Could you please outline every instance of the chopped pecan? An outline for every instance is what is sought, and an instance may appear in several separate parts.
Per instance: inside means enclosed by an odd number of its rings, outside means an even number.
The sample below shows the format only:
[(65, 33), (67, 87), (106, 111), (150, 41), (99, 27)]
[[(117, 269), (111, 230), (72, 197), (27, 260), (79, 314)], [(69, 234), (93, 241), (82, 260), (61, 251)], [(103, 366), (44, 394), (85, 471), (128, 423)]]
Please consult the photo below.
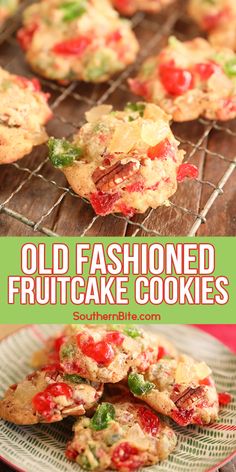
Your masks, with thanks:
[(84, 414), (85, 414), (85, 410), (82, 404), (78, 405), (73, 405), (66, 407), (62, 410), (62, 414), (65, 415), (80, 416)]
[(113, 165), (106, 167), (99, 167), (93, 172), (92, 178), (98, 190), (103, 192), (107, 192), (111, 191), (138, 172), (141, 163), (137, 160), (131, 160), (127, 162), (118, 161)]
[(190, 407), (195, 403), (201, 398), (202, 398), (204, 391), (205, 390), (203, 386), (200, 386), (196, 387), (190, 387), (186, 388), (182, 393), (172, 395), (172, 399), (175, 404), (178, 408), (186, 408)]

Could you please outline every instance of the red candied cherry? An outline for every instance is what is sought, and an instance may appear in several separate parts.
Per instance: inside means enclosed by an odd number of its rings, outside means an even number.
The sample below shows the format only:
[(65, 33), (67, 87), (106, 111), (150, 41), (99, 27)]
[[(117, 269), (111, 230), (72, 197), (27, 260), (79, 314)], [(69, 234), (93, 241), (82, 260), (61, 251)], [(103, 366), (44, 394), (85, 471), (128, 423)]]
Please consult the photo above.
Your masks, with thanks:
[(181, 409), (183, 410), (176, 410), (172, 411), (171, 417), (175, 422), (181, 426), (186, 426), (190, 424), (193, 417), (194, 411), (193, 409), (187, 410)]
[(164, 349), (166, 348), (162, 346), (158, 346), (158, 350), (157, 359), (158, 361), (162, 359), (164, 357), (168, 355), (168, 353), (166, 349)]
[(195, 70), (199, 75), (202, 81), (206, 81), (216, 72), (222, 69), (221, 68), (218, 64), (210, 61), (209, 62), (196, 64), (195, 69)]
[(142, 81), (138, 79), (128, 79), (128, 83), (132, 92), (136, 95), (144, 97), (146, 99), (150, 98), (149, 97), (148, 83), (144, 81)]
[(29, 25), (20, 29), (17, 34), (17, 38), (20, 45), (22, 49), (27, 51), (32, 43), (33, 37), (35, 33), (38, 28), (38, 25), (35, 23), (33, 23)]
[(95, 360), (98, 364), (103, 364), (101, 365), (107, 366), (112, 362), (115, 356), (114, 350), (113, 349), (111, 345), (105, 341), (101, 341), (97, 343), (95, 343), (93, 347), (88, 348), (87, 353), (87, 355)]
[(41, 85), (38, 79), (36, 78), (29, 79), (25, 77), (21, 76), (17, 76), (17, 82), (24, 88), (29, 88), (30, 86), (33, 87), (33, 90), (38, 92), (41, 91)]
[(198, 177), (198, 168), (194, 165), (188, 163), (184, 163), (179, 166), (177, 173), (177, 180), (178, 182), (182, 182), (187, 178), (194, 179)]
[(191, 71), (187, 69), (180, 68), (175, 65), (174, 61), (170, 61), (166, 63), (161, 63), (159, 67), (159, 73), (161, 81), (167, 92), (171, 95), (177, 96), (183, 94), (192, 88), (194, 83), (193, 75)]
[(77, 341), (78, 345), (83, 353), (84, 354), (89, 357), (96, 361), (97, 363), (102, 365), (107, 366), (114, 360), (115, 354), (111, 344), (103, 340), (95, 343), (91, 335), (85, 339), (82, 332), (81, 334), (77, 335)]
[(223, 20), (229, 16), (229, 10), (227, 7), (218, 12), (213, 14), (205, 15), (203, 19), (203, 28), (207, 30), (211, 30), (216, 28), (221, 22)]
[(213, 384), (213, 383), (210, 377), (207, 377), (199, 381), (199, 385), (212, 386)]
[(51, 394), (45, 390), (46, 391), (40, 392), (33, 397), (32, 402), (34, 409), (41, 415), (47, 419), (48, 419), (52, 416), (54, 407), (55, 407), (55, 403), (52, 398)]
[(125, 336), (121, 333), (117, 331), (110, 331), (112, 332), (108, 332), (105, 337), (106, 341), (107, 341), (112, 344), (114, 344), (118, 346), (122, 345), (123, 342), (125, 338)]
[(133, 5), (132, 4), (132, 0), (116, 0), (112, 3), (114, 3), (115, 8), (117, 8), (120, 12), (124, 14), (129, 13), (130, 7), (132, 10)]
[(130, 471), (134, 471), (138, 469), (143, 463), (140, 456), (140, 451), (135, 447), (131, 445), (127, 442), (123, 442), (118, 445), (114, 450), (112, 456), (112, 464), (115, 469), (120, 470), (120, 469)]
[(66, 55), (70, 55), (81, 56), (87, 48), (91, 43), (92, 42), (91, 38), (90, 38), (86, 36), (81, 36), (79, 37), (70, 39), (56, 44), (53, 48), (53, 52), (57, 54)]
[(65, 383), (63, 382), (59, 382), (50, 385), (46, 388), (46, 392), (47, 392), (53, 397), (64, 396), (68, 399), (72, 398), (73, 394), (73, 391), (71, 387)]
[(147, 152), (148, 157), (152, 160), (156, 159), (157, 158), (165, 159), (169, 157), (174, 155), (173, 148), (169, 140), (167, 139), (165, 139), (153, 147), (150, 147)]
[(117, 30), (113, 32), (108, 35), (106, 39), (106, 43), (109, 44), (113, 42), (118, 42), (122, 39), (122, 35), (120, 31), (118, 30)]
[(154, 351), (152, 348), (147, 348), (146, 350), (139, 355), (139, 368), (141, 372), (145, 372), (155, 360), (153, 355)]
[(128, 206), (124, 203), (123, 202), (119, 205), (119, 209), (118, 207), (120, 213), (121, 213), (128, 218), (132, 218), (134, 216), (135, 212), (136, 212), (134, 208)]
[(71, 443), (68, 443), (67, 448), (65, 454), (65, 455), (68, 460), (75, 461), (78, 455), (78, 452), (74, 449), (71, 447)]
[(232, 395), (226, 392), (223, 392), (218, 394), (219, 403), (220, 405), (225, 406), (229, 404), (232, 400)]
[(127, 193), (139, 192), (143, 192), (145, 187), (144, 183), (140, 181), (127, 185), (125, 188), (125, 191), (129, 192)]
[(159, 420), (157, 416), (151, 411), (148, 408), (144, 407), (140, 407), (138, 413), (140, 422), (142, 427), (145, 432), (152, 435), (152, 436), (156, 436), (158, 432), (159, 428)]
[(100, 192), (95, 192), (90, 195), (90, 201), (93, 208), (96, 214), (103, 216), (107, 215), (111, 213), (115, 204), (120, 197), (119, 193), (114, 193), (110, 194), (99, 191)]

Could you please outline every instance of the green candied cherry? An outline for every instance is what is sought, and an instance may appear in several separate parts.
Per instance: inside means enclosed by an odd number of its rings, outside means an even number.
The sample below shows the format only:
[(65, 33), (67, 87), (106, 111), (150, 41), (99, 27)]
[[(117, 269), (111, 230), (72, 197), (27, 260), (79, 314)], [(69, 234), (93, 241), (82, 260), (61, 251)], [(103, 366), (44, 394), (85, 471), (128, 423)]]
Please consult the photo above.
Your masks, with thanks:
[(236, 55), (231, 59), (225, 63), (224, 68), (225, 73), (230, 77), (236, 77)]
[(63, 379), (69, 382), (77, 384), (84, 383), (88, 383), (88, 381), (80, 376), (76, 374), (64, 374), (63, 377)]
[[(88, 444), (88, 446), (85, 451), (85, 452), (77, 456), (76, 462), (84, 469), (87, 470), (91, 470), (96, 469), (99, 465), (99, 460), (96, 453), (96, 449), (95, 445), (91, 444)], [(92, 457), (92, 462), (91, 460)]]
[(74, 356), (76, 352), (76, 347), (74, 345), (70, 344), (62, 346), (60, 353), (62, 359), (66, 359), (70, 358)]
[(148, 393), (154, 388), (155, 388), (155, 384), (152, 383), (144, 380), (144, 376), (140, 374), (136, 373), (131, 373), (128, 378), (128, 385), (131, 392), (135, 395), (141, 396)]
[(133, 327), (130, 327), (128, 326), (123, 329), (123, 332), (130, 337), (134, 338), (141, 337), (142, 335), (142, 334), (137, 328)]
[(69, 166), (73, 164), (73, 162), (82, 156), (82, 149), (75, 145), (64, 139), (58, 139), (51, 137), (48, 142), (49, 153), (49, 157), (51, 162), (54, 166), (59, 168)]
[(87, 0), (67, 0), (62, 3), (59, 7), (59, 9), (63, 11), (63, 21), (68, 22), (72, 21), (80, 17), (86, 12), (87, 8)]
[(109, 424), (115, 417), (115, 410), (114, 406), (110, 403), (106, 402), (102, 402), (98, 407), (95, 413), (90, 422), (90, 427), (96, 431), (99, 431), (107, 428)]
[(134, 102), (134, 103), (128, 102), (126, 106), (126, 110), (138, 113), (141, 117), (143, 117), (146, 106), (144, 103), (140, 102)]

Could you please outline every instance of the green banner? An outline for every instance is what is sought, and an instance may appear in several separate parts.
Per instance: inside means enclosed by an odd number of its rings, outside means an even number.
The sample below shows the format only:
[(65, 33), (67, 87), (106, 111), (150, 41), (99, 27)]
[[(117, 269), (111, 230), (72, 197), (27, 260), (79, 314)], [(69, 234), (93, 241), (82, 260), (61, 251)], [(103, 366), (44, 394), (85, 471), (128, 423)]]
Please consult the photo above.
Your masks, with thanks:
[(1, 323), (84, 323), (88, 322), (109, 323), (123, 322), (136, 323), (177, 323), (200, 324), (235, 323), (236, 304), (235, 299), (236, 289), (235, 266), (235, 238), (116, 238), (114, 242), (109, 238), (30, 238), (1, 238), (0, 252), (1, 264), (0, 287), (0, 313)]

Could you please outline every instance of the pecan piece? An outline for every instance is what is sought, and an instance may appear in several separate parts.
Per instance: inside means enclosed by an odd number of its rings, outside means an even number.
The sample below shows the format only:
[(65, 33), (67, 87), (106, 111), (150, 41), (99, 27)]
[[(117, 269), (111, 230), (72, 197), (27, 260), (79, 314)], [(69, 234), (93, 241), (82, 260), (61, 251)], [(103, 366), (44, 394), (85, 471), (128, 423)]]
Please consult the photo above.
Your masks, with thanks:
[(117, 161), (114, 165), (106, 167), (98, 167), (94, 172), (92, 176), (93, 182), (95, 183), (96, 187), (99, 191), (106, 192), (112, 191), (118, 186), (120, 186), (123, 182), (127, 180), (135, 174), (137, 173), (140, 167), (140, 162), (137, 160), (132, 160), (128, 162)]
[(186, 388), (183, 392), (176, 395), (173, 395), (172, 398), (173, 401), (177, 407), (178, 408), (186, 408), (190, 407), (195, 403), (201, 398), (202, 398), (204, 391), (205, 390), (203, 386), (200, 386), (196, 387), (190, 387)]

